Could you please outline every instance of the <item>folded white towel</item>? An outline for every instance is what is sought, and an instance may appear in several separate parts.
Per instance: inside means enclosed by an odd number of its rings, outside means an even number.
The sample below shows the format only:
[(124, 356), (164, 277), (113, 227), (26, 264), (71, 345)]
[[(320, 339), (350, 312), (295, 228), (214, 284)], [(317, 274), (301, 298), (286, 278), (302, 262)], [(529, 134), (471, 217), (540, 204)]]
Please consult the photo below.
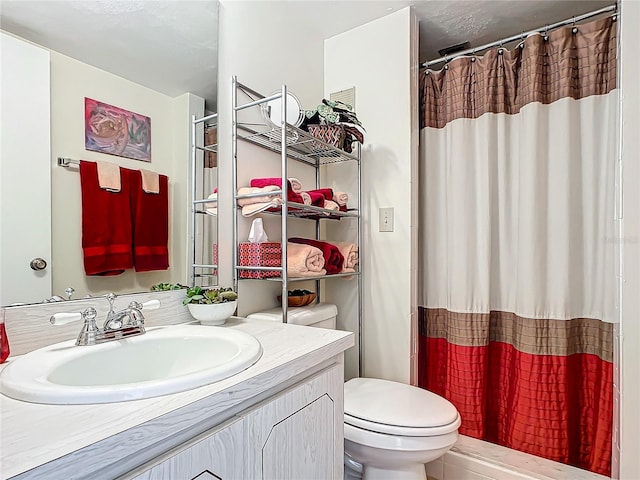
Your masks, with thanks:
[(217, 215), (217, 193), (213, 193), (207, 197), (209, 198), (207, 199), (212, 199), (213, 201), (212, 202), (208, 202), (204, 204), (206, 209), (205, 212), (210, 215)]
[(280, 187), (273, 185), (262, 187), (242, 187), (238, 189), (238, 195), (255, 194), (260, 193), (264, 193), (264, 195), (254, 197), (238, 199), (238, 205), (241, 206), (271, 202), (275, 198), (280, 198), (280, 194), (270, 194), (268, 193), (280, 190)]
[(249, 204), (242, 207), (242, 215), (245, 217), (249, 217), (261, 212), (270, 208), (282, 206), (282, 199), (278, 196), (274, 196), (276, 197), (271, 197), (271, 200), (266, 202)]
[(100, 161), (96, 161), (97, 169), (98, 181), (100, 188), (118, 193), (121, 189), (121, 182), (120, 169), (119, 165), (108, 162)]
[(143, 169), (140, 169), (142, 181), (142, 190), (146, 193), (160, 194), (160, 178), (159, 173)]

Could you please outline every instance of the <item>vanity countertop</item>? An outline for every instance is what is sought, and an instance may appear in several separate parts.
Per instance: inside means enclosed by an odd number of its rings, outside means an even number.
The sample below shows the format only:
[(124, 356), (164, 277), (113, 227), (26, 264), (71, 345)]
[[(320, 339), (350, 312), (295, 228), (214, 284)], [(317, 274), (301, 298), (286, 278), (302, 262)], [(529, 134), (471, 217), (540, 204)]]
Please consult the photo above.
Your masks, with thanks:
[(63, 468), (73, 468), (72, 463), (88, 461), (90, 465), (106, 465), (114, 460), (113, 449), (122, 446), (125, 451), (150, 447), (169, 436), (189, 435), (190, 429), (203, 428), (202, 418), (214, 418), (222, 412), (239, 407), (250, 398), (260, 399), (259, 395), (338, 355), (354, 344), (353, 334), (349, 332), (315, 328), (264, 321), (250, 320), (234, 317), (223, 327), (210, 327), (238, 329), (254, 336), (262, 343), (263, 355), (259, 361), (239, 374), (218, 382), (184, 392), (141, 400), (106, 404), (80, 405), (48, 405), (27, 403), (0, 395), (1, 426), (0, 439), (0, 478), (6, 479), (51, 462), (49, 467), (60, 473)]

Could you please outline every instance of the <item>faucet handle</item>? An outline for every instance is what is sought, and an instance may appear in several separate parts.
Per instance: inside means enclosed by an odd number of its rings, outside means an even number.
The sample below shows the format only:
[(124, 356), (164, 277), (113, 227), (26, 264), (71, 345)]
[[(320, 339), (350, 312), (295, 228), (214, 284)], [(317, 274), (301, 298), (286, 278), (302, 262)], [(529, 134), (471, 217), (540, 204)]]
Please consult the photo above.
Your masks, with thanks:
[(56, 313), (50, 317), (50, 323), (57, 326), (64, 325), (82, 319), (82, 313), (78, 312), (73, 313)]
[(159, 309), (161, 305), (161, 301), (157, 299), (153, 299), (148, 301), (141, 304), (141, 308), (148, 311), (153, 310)]
[(72, 322), (79, 320), (84, 320), (86, 324), (88, 322), (95, 321), (97, 314), (96, 310), (92, 307), (89, 307), (82, 312), (66, 313), (56, 313), (50, 317), (50, 324), (58, 326), (65, 325)]
[(103, 296), (107, 299), (108, 303), (109, 301), (110, 311), (114, 311), (114, 302), (117, 297), (117, 295), (112, 292), (111, 292)]

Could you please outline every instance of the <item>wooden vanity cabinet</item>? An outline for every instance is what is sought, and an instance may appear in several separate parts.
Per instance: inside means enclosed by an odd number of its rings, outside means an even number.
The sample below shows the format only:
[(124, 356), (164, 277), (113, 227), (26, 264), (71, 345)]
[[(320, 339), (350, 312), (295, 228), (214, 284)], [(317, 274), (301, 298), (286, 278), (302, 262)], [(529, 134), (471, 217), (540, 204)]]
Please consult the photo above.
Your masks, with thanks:
[(274, 480), (312, 480), (343, 479), (343, 364), (334, 364), (286, 390), (254, 406), (221, 425), (200, 435), (121, 478), (133, 480), (208, 480), (214, 479), (231, 480), (255, 479)]

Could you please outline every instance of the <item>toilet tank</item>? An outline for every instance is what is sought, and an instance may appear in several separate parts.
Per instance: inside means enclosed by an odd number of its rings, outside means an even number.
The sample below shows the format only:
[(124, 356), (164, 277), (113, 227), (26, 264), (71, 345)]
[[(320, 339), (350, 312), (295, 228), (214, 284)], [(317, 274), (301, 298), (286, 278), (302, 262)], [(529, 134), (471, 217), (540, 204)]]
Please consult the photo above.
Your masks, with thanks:
[[(337, 309), (336, 305), (328, 303), (319, 303), (301, 307), (293, 307), (288, 309), (288, 323), (292, 324), (309, 326), (321, 328), (336, 329), (336, 323)], [(282, 309), (280, 307), (247, 315), (247, 318), (257, 320), (265, 320), (282, 322)]]

